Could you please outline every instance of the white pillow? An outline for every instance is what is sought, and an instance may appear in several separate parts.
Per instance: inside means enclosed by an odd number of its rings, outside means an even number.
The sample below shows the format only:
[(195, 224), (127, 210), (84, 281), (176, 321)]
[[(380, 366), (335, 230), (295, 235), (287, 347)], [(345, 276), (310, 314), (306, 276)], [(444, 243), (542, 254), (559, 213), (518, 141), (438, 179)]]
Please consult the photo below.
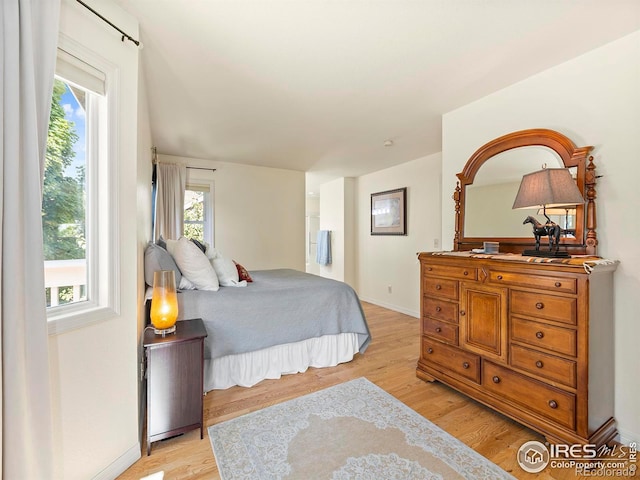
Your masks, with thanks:
[(171, 249), (173, 250), (172, 254), (183, 276), (187, 278), (194, 285), (196, 289), (203, 290), (217, 291), (219, 288), (219, 283), (218, 278), (214, 269), (206, 256), (195, 244), (185, 237), (181, 237)]
[(213, 247), (208, 244), (206, 244), (206, 249), (205, 253), (207, 257), (210, 261), (221, 256), (220, 255), (218, 251)]
[(180, 290), (192, 290), (196, 289), (196, 287), (186, 276), (182, 275), (181, 278), (178, 288)]
[[(193, 290), (197, 288), (186, 276), (180, 275), (181, 278), (177, 287), (180, 290)], [(167, 251), (175, 261), (174, 255), (178, 244), (178, 240), (167, 239), (164, 240), (166, 247)]]
[(172, 257), (174, 257), (178, 242), (178, 240), (168, 239), (165, 240), (166, 245), (166, 249)]
[(211, 260), (211, 261), (219, 280), (220, 286), (236, 286), (239, 282), (239, 276), (237, 268), (232, 260), (219, 255)]

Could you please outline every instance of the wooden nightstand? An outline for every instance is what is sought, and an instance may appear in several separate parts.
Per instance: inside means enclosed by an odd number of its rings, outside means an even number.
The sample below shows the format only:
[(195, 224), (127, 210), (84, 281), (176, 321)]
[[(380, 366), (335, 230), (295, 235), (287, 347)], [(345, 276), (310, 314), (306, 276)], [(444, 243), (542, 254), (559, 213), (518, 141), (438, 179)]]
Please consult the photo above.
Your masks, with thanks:
[(151, 328), (144, 332), (144, 343), (146, 359), (147, 399), (147, 455), (150, 455), (151, 446), (153, 442), (171, 437), (199, 427), (203, 439), (203, 383), (204, 339), (207, 335), (202, 319), (177, 321), (176, 332), (163, 337), (154, 333)]

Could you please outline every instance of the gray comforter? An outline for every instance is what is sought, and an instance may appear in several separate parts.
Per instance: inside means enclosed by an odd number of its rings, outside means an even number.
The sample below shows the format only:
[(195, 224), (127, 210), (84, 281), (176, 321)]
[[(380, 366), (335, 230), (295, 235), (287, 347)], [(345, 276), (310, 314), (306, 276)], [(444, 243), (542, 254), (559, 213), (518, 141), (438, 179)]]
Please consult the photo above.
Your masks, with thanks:
[(277, 345), (295, 342), (324, 335), (344, 333), (358, 333), (360, 352), (365, 351), (371, 339), (370, 333), (358, 297), (352, 288), (345, 283), (289, 269), (251, 271), (253, 282), (246, 287), (220, 287), (218, 292), (193, 290), (182, 291), (178, 294), (179, 308), (179, 319), (203, 318), (208, 334), (205, 344), (205, 358), (213, 358), (254, 351)]

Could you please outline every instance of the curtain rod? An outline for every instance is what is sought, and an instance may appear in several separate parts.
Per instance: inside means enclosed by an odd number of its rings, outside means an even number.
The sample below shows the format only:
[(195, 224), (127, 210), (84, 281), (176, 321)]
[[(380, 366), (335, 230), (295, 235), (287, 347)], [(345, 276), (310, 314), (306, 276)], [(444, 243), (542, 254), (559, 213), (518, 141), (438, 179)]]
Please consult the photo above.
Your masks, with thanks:
[(132, 37), (114, 24), (95, 10), (81, 0), (76, 0), (76, 2), (80, 4), (97, 16), (102, 20), (108, 24), (122, 34), (122, 42), (124, 42), (125, 38), (130, 41), (134, 43), (136, 46), (140, 46), (140, 42)]
[[(152, 164), (156, 165), (157, 164), (159, 163), (157, 157), (157, 149), (155, 146), (151, 148), (152, 152)], [(191, 169), (206, 170), (214, 172), (218, 169), (212, 168), (202, 167), (186, 166), (187, 169)]]
[[(218, 169), (214, 168), (200, 167), (187, 166), (184, 168), (189, 169), (193, 169), (210, 171), (214, 172)], [(155, 161), (151, 162), (155, 165), (159, 164), (161, 162)]]

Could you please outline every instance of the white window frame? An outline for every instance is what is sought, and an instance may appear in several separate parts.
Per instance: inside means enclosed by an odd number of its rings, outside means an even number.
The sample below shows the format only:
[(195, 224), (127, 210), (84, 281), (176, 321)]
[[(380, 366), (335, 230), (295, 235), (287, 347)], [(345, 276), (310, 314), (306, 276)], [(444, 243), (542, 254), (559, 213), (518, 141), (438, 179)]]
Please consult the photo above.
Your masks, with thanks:
[(87, 134), (87, 149), (92, 154), (87, 156), (86, 179), (87, 185), (86, 218), (87, 248), (86, 252), (87, 272), (87, 300), (53, 307), (47, 309), (48, 330), (50, 335), (54, 335), (103, 321), (118, 315), (121, 309), (119, 292), (120, 278), (119, 223), (118, 138), (117, 139), (118, 114), (117, 105), (119, 96), (117, 77), (117, 67), (107, 60), (62, 33), (59, 37), (58, 48), (104, 74), (105, 98), (91, 100), (102, 104), (95, 108), (89, 108), (88, 126), (94, 131)]
[(202, 189), (206, 190), (204, 197), (204, 206), (203, 210), (204, 216), (204, 222), (203, 231), (204, 241), (214, 248), (215, 231), (214, 224), (214, 182), (211, 180), (198, 179), (194, 178), (193, 179), (187, 178), (186, 190), (195, 190)]

